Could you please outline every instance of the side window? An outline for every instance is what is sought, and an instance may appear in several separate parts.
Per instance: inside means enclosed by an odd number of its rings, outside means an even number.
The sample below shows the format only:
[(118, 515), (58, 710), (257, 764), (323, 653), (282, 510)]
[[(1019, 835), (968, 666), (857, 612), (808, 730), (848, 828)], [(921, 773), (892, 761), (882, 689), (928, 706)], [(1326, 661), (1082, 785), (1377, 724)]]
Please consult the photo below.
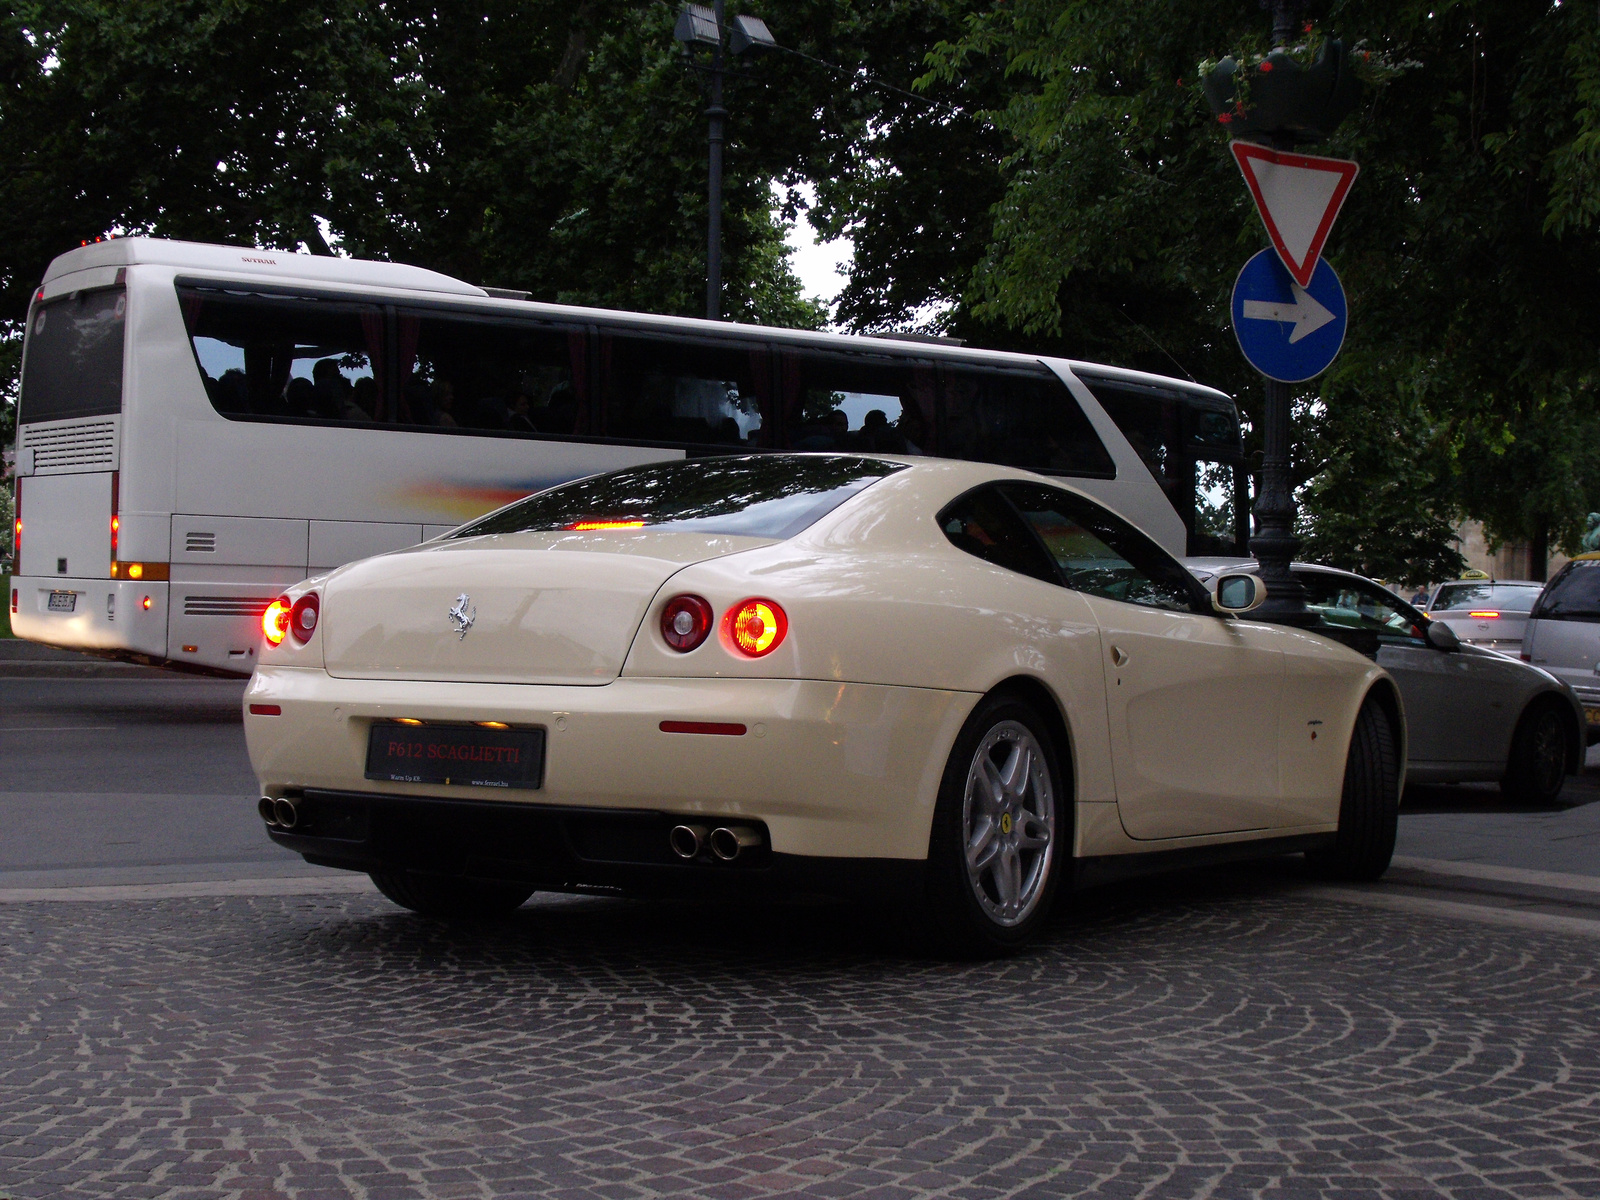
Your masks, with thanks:
[(185, 288), (178, 293), (194, 351), (211, 404), (221, 414), (363, 424), (390, 419), (384, 410), (382, 377), (384, 326), (382, 310), (376, 306), (288, 297)]
[(1144, 534), (1087, 499), (1054, 488), (1017, 483), (1001, 486), (1045, 545), (1068, 588), (1114, 600), (1175, 611), (1206, 611), (1199, 603), (1200, 587), (1186, 571)]
[(1042, 368), (1035, 372), (1010, 368), (947, 366), (943, 372), (943, 417), (940, 453), (947, 457), (990, 462), (1043, 472), (1084, 477), (1115, 477), (1115, 465), (1079, 404), (1059, 378)]
[(583, 331), (507, 320), (401, 311), (397, 319), (400, 371), (398, 414), (400, 423), (475, 431), (505, 431), (532, 434), (568, 435), (587, 432), (586, 340)]
[(919, 455), (933, 453), (935, 372), (931, 361), (871, 355), (788, 349), (781, 351), (783, 391), (788, 447), (800, 451), (849, 451)]
[(1378, 634), (1380, 642), (1426, 646), (1421, 615), (1391, 594), (1373, 585), (1331, 573), (1300, 570), (1294, 576), (1306, 588), (1306, 606), (1318, 612), (1327, 624), (1369, 630)]
[(992, 487), (984, 487), (960, 497), (939, 514), (938, 520), (951, 543), (965, 552), (994, 565), (1052, 583), (1061, 581), (1037, 542), (1009, 503)]
[(600, 388), (606, 437), (668, 444), (725, 447), (734, 450), (770, 445), (770, 363), (763, 344), (694, 343), (683, 339), (601, 332), (600, 339)]

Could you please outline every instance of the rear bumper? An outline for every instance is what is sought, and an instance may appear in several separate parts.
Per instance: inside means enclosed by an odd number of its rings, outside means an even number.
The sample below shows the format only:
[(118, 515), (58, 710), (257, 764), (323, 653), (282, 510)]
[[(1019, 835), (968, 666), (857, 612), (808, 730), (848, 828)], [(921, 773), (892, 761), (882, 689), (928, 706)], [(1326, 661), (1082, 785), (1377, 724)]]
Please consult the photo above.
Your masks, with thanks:
[[(246, 741), (264, 795), (337, 793), (365, 796), (367, 805), (413, 800), (446, 817), (488, 804), (494, 812), (587, 811), (660, 814), (662, 854), (667, 827), (684, 819), (753, 821), (766, 829), (775, 862), (785, 857), (923, 860), (936, 796), (949, 749), (978, 696), (962, 692), (790, 680), (625, 678), (594, 687), (336, 679), (315, 668), (259, 668), (244, 698)], [(397, 717), (443, 722), (497, 721), (546, 729), (546, 762), (541, 788), (513, 791), (449, 785), (366, 780), (367, 735), (373, 721)], [(743, 735), (662, 732), (662, 721), (743, 724)], [(251, 705), (278, 707), (279, 715), (251, 713)]]
[(901, 859), (816, 858), (772, 853), (764, 845), (727, 864), (707, 858), (684, 862), (670, 850), (666, 834), (680, 819), (667, 813), (312, 790), (299, 799), (300, 821), (295, 830), (268, 829), (272, 840), (319, 865), (362, 871), (402, 869), (494, 881), (512, 881), (545, 891), (606, 892), (653, 897), (836, 896), (914, 893), (924, 862)]
[[(16, 591), (17, 610), (9, 615), (14, 636), (67, 649), (99, 652), (140, 661), (158, 660), (166, 658), (169, 583), (162, 581), (134, 581), (58, 576), (12, 576), (7, 587)], [(71, 595), (71, 611), (51, 610), (50, 597)]]

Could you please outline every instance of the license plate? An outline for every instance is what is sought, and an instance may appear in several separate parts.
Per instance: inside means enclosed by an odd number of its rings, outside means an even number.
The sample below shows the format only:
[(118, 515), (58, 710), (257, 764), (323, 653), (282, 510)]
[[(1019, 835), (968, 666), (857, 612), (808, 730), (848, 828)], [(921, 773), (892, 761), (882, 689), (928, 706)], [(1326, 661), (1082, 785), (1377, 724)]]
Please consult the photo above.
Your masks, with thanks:
[(48, 598), (47, 605), (48, 610), (52, 612), (73, 612), (75, 608), (76, 593), (69, 591), (51, 591)]
[(1600, 725), (1600, 708), (1585, 708), (1586, 722), (1591, 725)]
[(394, 722), (375, 722), (370, 729), (365, 778), (372, 780), (538, 790), (542, 782), (545, 736), (543, 729), (489, 729), (473, 726), (445, 725), (407, 725)]

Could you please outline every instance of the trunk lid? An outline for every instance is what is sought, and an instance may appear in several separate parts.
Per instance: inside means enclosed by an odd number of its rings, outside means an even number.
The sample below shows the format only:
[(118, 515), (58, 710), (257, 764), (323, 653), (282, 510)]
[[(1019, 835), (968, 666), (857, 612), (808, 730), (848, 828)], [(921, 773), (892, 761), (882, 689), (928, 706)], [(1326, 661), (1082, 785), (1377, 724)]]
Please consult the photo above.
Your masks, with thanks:
[(769, 539), (641, 529), (629, 531), (522, 533), (440, 541), (351, 564), (332, 575), (322, 591), (321, 632), (326, 670), (335, 677), (470, 682), (600, 685), (616, 678), (652, 599), (665, 581), (685, 565), (772, 543)]

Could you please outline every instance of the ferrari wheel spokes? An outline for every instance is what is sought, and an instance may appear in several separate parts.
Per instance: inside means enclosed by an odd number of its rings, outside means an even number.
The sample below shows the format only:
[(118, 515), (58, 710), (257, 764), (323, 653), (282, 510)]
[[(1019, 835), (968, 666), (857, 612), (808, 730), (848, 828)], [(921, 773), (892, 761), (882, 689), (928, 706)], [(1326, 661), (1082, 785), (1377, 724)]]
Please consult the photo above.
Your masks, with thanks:
[(1043, 752), (1029, 729), (1015, 720), (996, 723), (979, 743), (969, 772), (964, 805), (964, 827), (968, 881), (978, 902), (991, 919), (1002, 925), (1017, 925), (1033, 911), (1044, 889), (1053, 852), (1054, 804)]

